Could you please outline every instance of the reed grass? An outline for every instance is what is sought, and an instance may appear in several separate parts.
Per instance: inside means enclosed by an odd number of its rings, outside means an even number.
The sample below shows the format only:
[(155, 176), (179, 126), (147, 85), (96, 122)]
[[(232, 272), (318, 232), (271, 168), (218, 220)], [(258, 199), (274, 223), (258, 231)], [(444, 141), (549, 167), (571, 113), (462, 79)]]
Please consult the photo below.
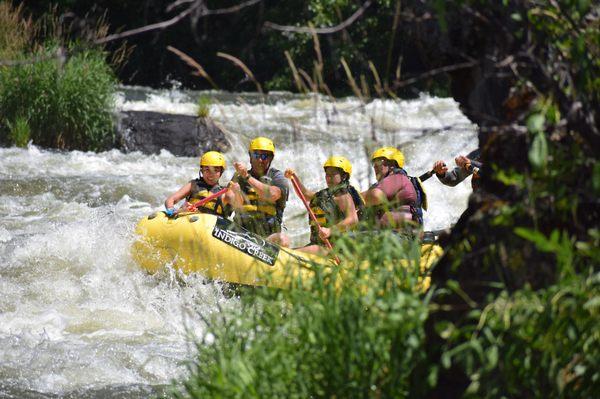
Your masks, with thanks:
[(239, 307), (205, 318), (208, 333), (197, 342), (198, 356), (190, 367), (191, 377), (175, 389), (174, 396), (182, 398), (231, 397), (257, 398), (274, 397), (298, 398), (317, 397), (402, 397), (407, 395), (409, 375), (421, 358), (424, 335), (423, 325), (427, 315), (427, 300), (419, 292), (419, 256), (418, 243), (401, 241), (393, 234), (384, 233), (375, 241), (359, 237), (338, 240), (339, 255), (348, 268), (343, 270), (317, 268), (313, 280), (292, 284), (288, 290), (255, 289), (244, 292)]
[[(21, 116), (29, 121), (33, 143), (41, 146), (64, 149), (95, 150), (103, 149), (113, 138), (114, 133), (112, 113), (116, 80), (101, 51), (95, 50), (87, 50), (75, 54), (63, 64), (52, 59), (0, 69), (0, 112), (9, 121)], [(55, 48), (49, 47), (35, 54), (42, 56), (55, 53)], [(7, 125), (3, 130), (7, 134)]]
[(10, 140), (18, 147), (26, 147), (30, 140), (31, 134), (31, 130), (28, 121), (25, 117), (17, 116), (14, 122), (7, 121), (7, 124), (9, 131), (8, 135)]

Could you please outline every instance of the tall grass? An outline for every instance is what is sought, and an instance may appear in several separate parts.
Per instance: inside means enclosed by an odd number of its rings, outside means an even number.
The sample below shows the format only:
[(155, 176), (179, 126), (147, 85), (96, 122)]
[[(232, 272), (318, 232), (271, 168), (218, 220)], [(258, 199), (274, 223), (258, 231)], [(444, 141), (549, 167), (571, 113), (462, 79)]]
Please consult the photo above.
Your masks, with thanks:
[[(0, 112), (9, 122), (21, 115), (28, 119), (33, 142), (38, 145), (66, 149), (96, 150), (101, 149), (113, 138), (113, 97), (115, 89), (115, 77), (103, 58), (104, 54), (97, 50), (85, 50), (68, 59), (64, 65), (54, 60), (49, 60), (0, 69)], [(54, 49), (48, 47), (43, 53), (52, 53)]]
[[(15, 29), (15, 37), (3, 24), (0, 30), (0, 43), (6, 42), (10, 52), (2, 52), (2, 56), (22, 61), (15, 64), (0, 67), (0, 139), (16, 144), (10, 126), (16, 126), (19, 117), (27, 121), (33, 143), (41, 146), (65, 149), (98, 150), (105, 148), (113, 139), (114, 132), (113, 113), (113, 103), (116, 81), (114, 74), (105, 59), (105, 54), (100, 48), (86, 48), (80, 43), (72, 43), (64, 46), (58, 45), (62, 40), (57, 18), (49, 14), (36, 25), (22, 17), (20, 8), (10, 8), (3, 2), (0, 6), (0, 22), (9, 24), (9, 29)], [(35, 30), (41, 37), (42, 43), (32, 43)]]
[(31, 42), (34, 32), (34, 27), (31, 19), (22, 18), (22, 5), (14, 8), (7, 0), (0, 3), (0, 59), (12, 60), (21, 57), (27, 49)]
[(403, 242), (391, 234), (383, 234), (376, 240), (357, 237), (350, 242), (342, 240), (338, 245), (345, 268), (317, 269), (309, 289), (294, 285), (288, 290), (256, 289), (243, 293), (239, 308), (206, 318), (208, 332), (197, 344), (198, 356), (190, 367), (191, 377), (179, 386), (174, 395), (180, 398), (230, 397), (234, 398), (381, 397), (405, 397), (408, 393), (408, 379), (414, 367), (422, 358), (423, 324), (427, 316), (427, 299), (418, 294), (419, 274), (419, 245)]
[(15, 119), (14, 123), (6, 122), (9, 129), (9, 133), (8, 135), (11, 141), (18, 147), (26, 147), (30, 139), (31, 135), (31, 130), (27, 119), (21, 116), (20, 116)]

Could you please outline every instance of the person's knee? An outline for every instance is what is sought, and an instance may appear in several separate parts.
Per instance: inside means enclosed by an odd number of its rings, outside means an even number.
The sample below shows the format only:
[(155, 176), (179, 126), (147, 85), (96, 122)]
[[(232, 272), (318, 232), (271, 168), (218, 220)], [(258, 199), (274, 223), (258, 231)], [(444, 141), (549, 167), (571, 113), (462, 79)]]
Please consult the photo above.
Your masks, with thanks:
[(267, 240), (271, 242), (279, 245), (283, 247), (289, 247), (290, 245), (290, 239), (286, 234), (282, 233), (275, 233), (266, 238), (268, 239)]

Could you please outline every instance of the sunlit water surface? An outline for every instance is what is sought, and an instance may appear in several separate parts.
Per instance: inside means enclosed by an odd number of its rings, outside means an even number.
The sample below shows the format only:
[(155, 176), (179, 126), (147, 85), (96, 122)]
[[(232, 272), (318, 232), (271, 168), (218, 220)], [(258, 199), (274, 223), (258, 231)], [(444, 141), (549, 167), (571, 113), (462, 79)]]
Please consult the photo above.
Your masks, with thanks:
[[(26, 149), (0, 148), (0, 339), (0, 397), (145, 397), (166, 387), (174, 378), (186, 376), (185, 362), (194, 356), (189, 337), (203, 335), (202, 315), (237, 306), (238, 299), (224, 296), (218, 284), (204, 282), (201, 276), (177, 276), (167, 268), (158, 276), (150, 276), (136, 266), (129, 254), (135, 224), (142, 216), (159, 209), (167, 195), (198, 174), (198, 159), (175, 157), (167, 152), (156, 155), (110, 151), (102, 153), (54, 152), (31, 146)], [(477, 147), (475, 127), (461, 114), (454, 100), (426, 97), (408, 101), (376, 100), (363, 105), (355, 97), (332, 102), (324, 97), (301, 97), (283, 93), (266, 97), (212, 92), (211, 116), (224, 126), (234, 149), (225, 155), (230, 166), (236, 160), (247, 162), (247, 144), (252, 137), (263, 134), (274, 139), (277, 153), (272, 166), (281, 169), (294, 168), (307, 186), (314, 189), (325, 187), (322, 164), (329, 155), (345, 155), (353, 164), (352, 184), (363, 190), (375, 180), (366, 155), (377, 145), (399, 145), (406, 157), (406, 169), (416, 176), (428, 170), (437, 158), (452, 163), (453, 158)], [(198, 93), (177, 90), (156, 91), (140, 88), (123, 88), (117, 99), (118, 110), (142, 110), (194, 115)], [(442, 229), (455, 222), (466, 206), (470, 191), (469, 180), (452, 189), (444, 186), (434, 177), (425, 183), (431, 210), (425, 213), (425, 229)], [(285, 213), (285, 225), (296, 246), (307, 242), (306, 214), (299, 200), (292, 194)], [(233, 174), (229, 167), (222, 182)]]

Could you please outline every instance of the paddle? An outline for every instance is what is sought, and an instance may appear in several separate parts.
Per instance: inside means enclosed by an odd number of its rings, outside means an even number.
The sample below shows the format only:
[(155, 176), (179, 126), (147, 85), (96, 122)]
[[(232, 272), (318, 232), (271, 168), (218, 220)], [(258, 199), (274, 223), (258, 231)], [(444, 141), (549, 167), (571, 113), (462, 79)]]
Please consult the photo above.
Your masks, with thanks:
[(420, 176), (419, 177), (419, 181), (420, 179), (422, 183), (423, 182), (427, 180), (432, 177), (435, 173), (434, 169), (425, 173)]
[(205, 204), (210, 201), (219, 197), (223, 194), (229, 190), (229, 189), (230, 188), (226, 187), (217, 192), (207, 197), (206, 197), (192, 205), (187, 205), (187, 210), (188, 212), (192, 212), (196, 211), (199, 207)]
[[(320, 230), (320, 226), (316, 217), (310, 208), (309, 204), (303, 194), (294, 175), (291, 175), (290, 179), (296, 193), (303, 203), (310, 217), (317, 227)], [(326, 246), (330, 251), (334, 249), (333, 248), (330, 242), (326, 237), (322, 239)], [(339, 265), (341, 260), (335, 255), (334, 256), (335, 263)]]

